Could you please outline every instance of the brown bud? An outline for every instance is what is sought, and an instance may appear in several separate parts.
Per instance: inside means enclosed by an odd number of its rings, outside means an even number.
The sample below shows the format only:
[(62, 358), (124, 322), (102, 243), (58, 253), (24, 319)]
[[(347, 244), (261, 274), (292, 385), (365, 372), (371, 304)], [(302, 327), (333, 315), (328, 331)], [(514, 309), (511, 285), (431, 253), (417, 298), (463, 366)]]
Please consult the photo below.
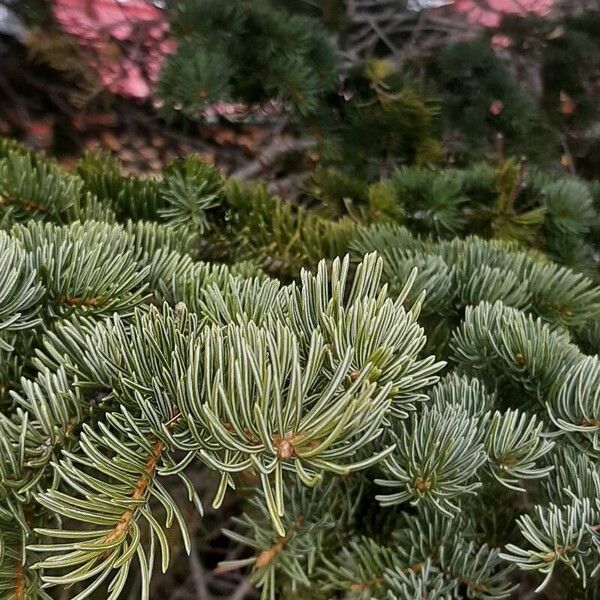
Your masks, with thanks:
[(277, 456), (283, 460), (287, 460), (294, 456), (295, 451), (294, 447), (290, 441), (286, 439), (282, 439), (277, 446)]

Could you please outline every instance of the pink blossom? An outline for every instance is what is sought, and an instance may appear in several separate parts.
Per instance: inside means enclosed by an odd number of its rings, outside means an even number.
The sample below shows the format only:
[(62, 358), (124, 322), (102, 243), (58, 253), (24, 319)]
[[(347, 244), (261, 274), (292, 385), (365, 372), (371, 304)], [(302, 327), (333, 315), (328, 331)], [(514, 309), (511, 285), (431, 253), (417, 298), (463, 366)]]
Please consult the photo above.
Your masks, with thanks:
[(81, 48), (89, 55), (89, 65), (97, 71), (101, 82), (114, 93), (142, 100), (150, 97), (153, 85), (157, 82), (165, 57), (176, 50), (175, 41), (170, 37), (169, 26), (164, 12), (144, 0), (129, 0), (121, 2), (114, 0), (53, 0), (53, 13), (60, 26), (68, 33), (74, 36)]
[(465, 14), (467, 20), (472, 23), (488, 28), (494, 28), (498, 27), (504, 15), (511, 15), (522, 16), (533, 15), (544, 16), (548, 14), (554, 5), (554, 0), (455, 0), (454, 6), (457, 11)]
[(491, 39), (491, 43), (493, 47), (501, 49), (505, 49), (511, 47), (513, 44), (513, 40), (509, 36), (502, 34), (494, 34)]
[(574, 113), (576, 107), (575, 103), (571, 97), (565, 92), (561, 89), (559, 96), (560, 106), (560, 110), (561, 114), (566, 115), (570, 115)]
[(121, 84), (122, 94), (138, 98), (144, 98), (150, 96), (150, 88), (139, 66), (133, 63), (125, 64), (125, 68), (127, 75)]
[(496, 116), (500, 115), (504, 108), (504, 105), (502, 101), (497, 99), (497, 100), (492, 101), (489, 108), (489, 112), (494, 116)]

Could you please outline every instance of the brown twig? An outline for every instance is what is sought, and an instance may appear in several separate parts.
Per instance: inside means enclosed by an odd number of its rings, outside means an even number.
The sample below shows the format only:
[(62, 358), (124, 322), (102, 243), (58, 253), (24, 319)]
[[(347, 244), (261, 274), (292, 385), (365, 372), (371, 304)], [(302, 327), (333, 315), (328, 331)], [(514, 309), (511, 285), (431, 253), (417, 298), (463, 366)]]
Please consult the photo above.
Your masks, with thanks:
[(20, 202), (16, 202), (6, 197), (0, 196), (0, 206), (5, 205), (13, 205), (18, 204), (22, 205), (25, 209), (30, 210), (35, 212), (44, 213), (48, 212), (48, 208), (31, 200), (21, 200)]
[(13, 590), (14, 592), (14, 600), (25, 600), (26, 589), (25, 568), (21, 560), (17, 559), (15, 566), (15, 582)]
[(95, 297), (90, 298), (82, 297), (67, 296), (63, 298), (63, 302), (71, 306), (84, 306), (88, 307), (93, 306), (98, 306), (100, 299)]
[[(147, 460), (145, 468), (138, 480), (131, 495), (131, 499), (133, 503), (139, 502), (144, 496), (151, 482), (164, 447), (162, 440), (157, 440), (154, 445), (151, 453)], [(110, 543), (125, 535), (129, 528), (135, 513), (135, 505), (123, 513), (119, 521), (112, 531), (106, 536), (105, 541)]]
[[(570, 544), (563, 547), (559, 547), (552, 551), (551, 551), (544, 555), (543, 560), (548, 563), (552, 562), (561, 556), (572, 550), (576, 548), (576, 544)], [(591, 531), (596, 532), (600, 532), (600, 523), (594, 526), (590, 527)]]

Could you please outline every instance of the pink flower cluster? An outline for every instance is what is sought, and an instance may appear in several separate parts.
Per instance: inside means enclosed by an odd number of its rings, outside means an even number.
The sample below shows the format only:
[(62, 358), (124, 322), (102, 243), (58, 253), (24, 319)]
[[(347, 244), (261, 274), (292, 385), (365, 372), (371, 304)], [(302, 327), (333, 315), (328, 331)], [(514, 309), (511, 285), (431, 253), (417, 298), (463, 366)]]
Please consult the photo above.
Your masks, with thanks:
[(510, 15), (525, 16), (529, 15), (546, 16), (551, 10), (554, 4), (554, 0), (455, 0), (454, 4), (454, 8), (458, 11), (465, 14), (466, 19), (471, 23), (492, 29), (498, 27), (504, 15)]
[(76, 39), (78, 43), (90, 56), (90, 66), (97, 71), (102, 83), (113, 93), (141, 100), (149, 98), (158, 79), (165, 57), (176, 50), (175, 41), (169, 36), (169, 26), (164, 11), (144, 0), (53, 0), (53, 14), (59, 25)]

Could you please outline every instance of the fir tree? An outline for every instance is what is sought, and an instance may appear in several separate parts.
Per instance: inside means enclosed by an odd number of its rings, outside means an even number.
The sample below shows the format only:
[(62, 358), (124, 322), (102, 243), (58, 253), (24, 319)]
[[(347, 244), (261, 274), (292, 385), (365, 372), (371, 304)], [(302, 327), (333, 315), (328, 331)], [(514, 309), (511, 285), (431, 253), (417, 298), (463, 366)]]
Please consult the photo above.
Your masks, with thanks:
[[(123, 177), (110, 161), (85, 157), (76, 174), (64, 174), (52, 162), (12, 144), (1, 145), (0, 173), (4, 230), (0, 234), (0, 598), (48, 598), (68, 586), (74, 598), (123, 598), (133, 573), (140, 573), (141, 598), (148, 598), (152, 573), (172, 567), (174, 531), (189, 552), (194, 544), (185, 515), (206, 510), (189, 475), (194, 466), (219, 480), (212, 503), (215, 510), (250, 477), (255, 484), (245, 508), (224, 533), (246, 550), (237, 561), (221, 563), (217, 572), (246, 568), (264, 598), (507, 598), (522, 582), (519, 571), (533, 573), (538, 589), (575, 598), (595, 598), (600, 560), (600, 420), (598, 356), (585, 353), (599, 347), (600, 289), (592, 280), (514, 242), (476, 238), (441, 240), (422, 238), (395, 224), (364, 225), (330, 221), (310, 211), (295, 211), (260, 188), (247, 191), (193, 159), (172, 165), (159, 181)], [(221, 258), (251, 260), (227, 266), (200, 261), (214, 240)], [(16, 187), (7, 165), (23, 160), (23, 182)], [(574, 235), (582, 228), (567, 215), (560, 227)], [(66, 211), (55, 189), (73, 190)], [(292, 282), (269, 278), (256, 264), (261, 264)], [(173, 492), (174, 478), (187, 493), (184, 500)], [(316, 260), (320, 251), (332, 253), (329, 260)]]

